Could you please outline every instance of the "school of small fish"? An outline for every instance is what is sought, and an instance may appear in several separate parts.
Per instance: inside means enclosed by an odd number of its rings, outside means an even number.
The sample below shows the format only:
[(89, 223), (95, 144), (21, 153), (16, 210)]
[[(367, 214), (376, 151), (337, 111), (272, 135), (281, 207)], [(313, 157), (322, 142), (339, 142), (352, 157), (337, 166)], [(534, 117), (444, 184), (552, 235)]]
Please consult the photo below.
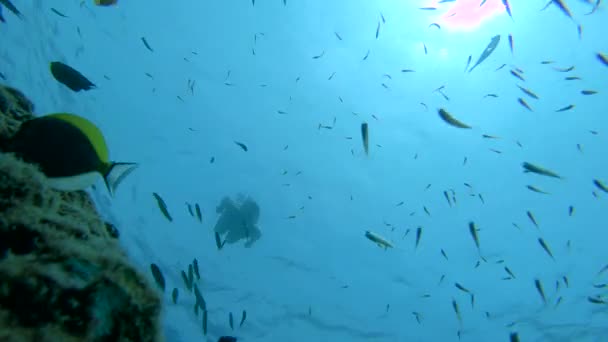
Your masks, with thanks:
[[(512, 101), (523, 115), (540, 115), (547, 95), (534, 88), (534, 73), (530, 73), (511, 61), (497, 64), (495, 51), (505, 44), (501, 34), (490, 34), (477, 51), (468, 51), (463, 77), (471, 77), (484, 69), (503, 74), (505, 83), (511, 83), (518, 94)], [(531, 291), (535, 291), (545, 307), (551, 304), (556, 310), (568, 294), (559, 292), (562, 287), (569, 288), (571, 280), (564, 274), (554, 279), (523, 279), (521, 273), (506, 265), (508, 260), (494, 258), (483, 247), (483, 242), (493, 228), (471, 221), (454, 229), (461, 230), (479, 258), (473, 268), (486, 264), (500, 265), (499, 270), (503, 281), (525, 282)], [(570, 87), (577, 89), (560, 95), (560, 103), (542, 112), (557, 117), (567, 115), (583, 115), (576, 104), (601, 93), (589, 87), (575, 65), (546, 59), (539, 62), (546, 73), (559, 76)], [(529, 191), (539, 198), (554, 198), (568, 178), (543, 161), (525, 160), (517, 156), (512, 156), (527, 182), (521, 184), (522, 191)], [(446, 131), (479, 135), (483, 141), (505, 141), (506, 137), (485, 133), (481, 124), (476, 124), (470, 111), (460, 109), (452, 111), (447, 108), (452, 98), (446, 83), (429, 92), (445, 103), (437, 106), (434, 120), (442, 120)], [(358, 134), (361, 140), (349, 150), (352, 156), (369, 160), (384, 146), (375, 142), (380, 134), (375, 134), (383, 118), (377, 113), (370, 113), (367, 119), (359, 119), (366, 114), (352, 111), (352, 115), (357, 118), (359, 130), (339, 139), (355, 140)], [(174, 287), (171, 292), (171, 302), (177, 305), (185, 292), (193, 294), (195, 301), (193, 310), (196, 317), (202, 310), (202, 332), (207, 336), (208, 318), (207, 302), (199, 287), (202, 275), (197, 258), (184, 270), (178, 271), (184, 283), (182, 288)], [(512, 222), (512, 226), (521, 232), (528, 226), (534, 234), (537, 246), (549, 262), (559, 263), (567, 257), (561, 248), (553, 248), (565, 241), (554, 241), (544, 236), (546, 221), (542, 215), (537, 216), (529, 209), (522, 209), (520, 218), (529, 224)], [(63, 62), (55, 61), (50, 63), (50, 72), (55, 80), (74, 92), (94, 91), (100, 87), (92, 82), (79, 71)], [(452, 294), (450, 306), (460, 328), (455, 334), (459, 340), (465, 332), (463, 326), (466, 316), (461, 296), (466, 295), (473, 311), (481, 299), (475, 285), (452, 279), (453, 286), (457, 291)], [(575, 24), (579, 40), (583, 40), (583, 25), (576, 20), (579, 16), (600, 15), (608, 10), (602, 6), (601, 0), (578, 0), (589, 7), (589, 11), (581, 14), (573, 12), (566, 0), (547, 0), (546, 5), (538, 10), (543, 11), (554, 8), (561, 12), (560, 18)], [(608, 306), (608, 263), (593, 276), (594, 281), (585, 300), (591, 305)], [(441, 201), (447, 203), (447, 208), (456, 210), (459, 202), (457, 192), (465, 192), (481, 205), (485, 204), (485, 197), (468, 181), (461, 185), (440, 189)], [(428, 229), (419, 225), (405, 230), (401, 238), (403, 241), (412, 231), (412, 240), (408, 248), (416, 251), (428, 244), (435, 243), (445, 263), (450, 261), (447, 250), (438, 243), (429, 241)], [(363, 236), (388, 253), (402, 247), (383, 233), (362, 229)], [(384, 13), (379, 13), (373, 23), (374, 30), (368, 34), (374, 40), (380, 41), (393, 30)], [(382, 73), (378, 85), (379, 89), (390, 93), (393, 89), (391, 81), (400, 74), (404, 76), (418, 71), (408, 66), (395, 71)], [(589, 51), (585, 60), (580, 62), (591, 65), (605, 73), (608, 66), (608, 52)], [(597, 199), (603, 193), (608, 194), (607, 178), (601, 179), (599, 174), (582, 185)], [(0, 0), (0, 23), (7, 24), (7, 12), (25, 22), (23, 13), (9, 0)], [(163, 219), (172, 224), (174, 218), (167, 203), (160, 194), (153, 192), (152, 196)], [(512, 25), (516, 26), (518, 21), (531, 19), (519, 17), (516, 1), (500, 0)], [(204, 224), (203, 208), (196, 202), (185, 202), (186, 211), (197, 223)], [(160, 291), (164, 293), (166, 285), (164, 275), (158, 263), (150, 263), (150, 272)], [(153, 56), (163, 49), (153, 44), (157, 41), (139, 35), (139, 48), (146, 50), (146, 54)], [(522, 47), (518, 43), (516, 31), (506, 34), (509, 56), (514, 59)], [(428, 13), (437, 12), (459, 0), (441, 0), (430, 6), (425, 5), (413, 8)], [(237, 328), (234, 314), (230, 311), (225, 325), (232, 330), (242, 327), (247, 319), (247, 310), (242, 310)], [(516, 331), (517, 322), (505, 322), (505, 340), (520, 341), (520, 332)], [(197, 81), (188, 78), (185, 93), (174, 95), (181, 102), (187, 102), (185, 95), (194, 96)], [(255, 32), (253, 36), (252, 56), (259, 56), (261, 51), (258, 41), (265, 38), (270, 32)], [(256, 147), (254, 141), (232, 140), (231, 144), (242, 152), (248, 152)], [(48, 10), (59, 20), (68, 21), (76, 15), (51, 6)], [(320, 48), (307, 55), (307, 59), (324, 61), (332, 50)], [(336, 127), (337, 117), (318, 123), (316, 130), (330, 132)], [(442, 35), (447, 29), (439, 22), (426, 22), (424, 29)], [(435, 45), (422, 41), (417, 48), (422, 56), (435, 54)], [(427, 204), (415, 204), (429, 218), (439, 215), (437, 208)], [(344, 42), (351, 38), (346, 32), (331, 31), (327, 33), (333, 41)], [(412, 314), (419, 325), (428, 320), (424, 314), (424, 308), (415, 308)], [(95, 6), (110, 8), (119, 4), (117, 0), (92, 0)], [(337, 82), (344, 74), (330, 69), (325, 75), (328, 82)], [(362, 63), (374, 58), (373, 49), (369, 48), (356, 58)], [(215, 240), (218, 253), (226, 246), (219, 234), (210, 232)], [(294, 114), (286, 107), (279, 107), (274, 113), (281, 117), (287, 117)], [(227, 87), (239, 87), (231, 81), (232, 71), (228, 70), (222, 84)], [(498, 93), (489, 92), (481, 98), (488, 102), (503, 98)], [(569, 205), (562, 214), (565, 218), (575, 216), (575, 205)], [(497, 156), (508, 152), (495, 146), (487, 149)], [(420, 102), (422, 112), (434, 111), (428, 102)], [(388, 235), (399, 229), (391, 223), (385, 222)], [(532, 183), (541, 178), (553, 181), (541, 186)], [(456, 275), (443, 274), (439, 280), (439, 285)], [(233, 336), (221, 336), (219, 342), (237, 341)], [(188, 62), (199, 54), (192, 50), (184, 60)], [(156, 79), (152, 73), (143, 72), (150, 81)], [(488, 6), (489, 0), (480, 0), (479, 7)], [(520, 148), (524, 147), (517, 138), (510, 138)], [(582, 155), (584, 147), (577, 142), (576, 148)], [(494, 318), (489, 310), (483, 313), (487, 319)], [(462, 166), (466, 167), (470, 157), (464, 156)], [(80, 1), (80, 8), (88, 8), (87, 1)], [(556, 287), (552, 294), (548, 285), (554, 282)], [(288, 220), (296, 219), (297, 215), (285, 215)], [(599, 135), (597, 130), (588, 130), (591, 135)], [(338, 101), (344, 105), (345, 99), (338, 95)], [(423, 191), (432, 191), (430, 182)], [(281, 0), (284, 7), (290, 6), (286, 0)], [(421, 298), (429, 298), (431, 293), (424, 293)], [(566, 241), (567, 249), (571, 249), (571, 241)], [(412, 210), (408, 216), (414, 216), (418, 211)], [(82, 37), (80, 27), (76, 27), (78, 35)], [(496, 63), (495, 67), (488, 69), (489, 63)], [(6, 80), (6, 75), (0, 72), (0, 78)], [(212, 165), (216, 159), (214, 155), (209, 161)], [(405, 206), (404, 200), (394, 206)], [(385, 312), (389, 312), (390, 304), (386, 304)], [(256, 6), (256, 0), (251, 0), (251, 6)], [(269, 85), (263, 82), (260, 87), (264, 88)], [(312, 316), (312, 305), (307, 311)], [(299, 75), (294, 82), (300, 83)], [(289, 171), (283, 170), (282, 175), (286, 175)], [(103, 75), (108, 82), (111, 78)]]

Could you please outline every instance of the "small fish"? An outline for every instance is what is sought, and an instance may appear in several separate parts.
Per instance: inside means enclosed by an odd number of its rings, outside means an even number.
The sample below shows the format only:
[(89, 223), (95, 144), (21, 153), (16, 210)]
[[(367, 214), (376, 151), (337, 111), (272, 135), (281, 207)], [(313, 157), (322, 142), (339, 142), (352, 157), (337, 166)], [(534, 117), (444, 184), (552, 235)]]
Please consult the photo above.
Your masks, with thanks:
[(528, 162), (524, 162), (523, 161), (522, 166), (524, 169), (524, 173), (534, 173), (536, 174), (554, 178), (562, 179), (562, 177), (556, 173), (550, 170), (544, 168), (540, 166), (532, 164)]
[(514, 52), (514, 45), (513, 38), (512, 34), (509, 34), (508, 37), (509, 44), (511, 53), (512, 55)]
[(545, 241), (541, 238), (538, 238), (538, 241), (541, 246), (550, 257), (554, 260), (556, 260), (555, 259), (549, 247)]
[(421, 324), (421, 314), (417, 312), (412, 312), (413, 316), (414, 315), (416, 320), (418, 324)]
[(608, 304), (608, 301), (605, 300), (601, 298), (597, 297), (589, 297), (587, 298), (590, 303), (597, 304)]
[(416, 234), (415, 249), (417, 249), (419, 245), (421, 239), (422, 231), (422, 227), (419, 226), (417, 229)]
[(199, 271), (198, 262), (196, 258), (194, 258), (192, 263), (194, 274), (197, 278), (197, 280), (200, 280), (200, 275)]
[(555, 110), (555, 112), (563, 112), (571, 110), (576, 106), (572, 104), (571, 104), (569, 105), (568, 105), (559, 109)]
[(441, 249), (441, 253), (444, 258), (449, 261), (448, 257), (446, 253), (443, 249)]
[(333, 72), (328, 78), (328, 80), (332, 80), (336, 73), (337, 72)]
[(385, 18), (382, 13), (380, 13), (381, 19), (383, 24), (387, 23), (386, 22)]
[(561, 72), (569, 72), (575, 69), (575, 66), (572, 66), (564, 68), (557, 68), (559, 67), (552, 68), (556, 71)]
[[(491, 40), (491, 41), (484, 50), (480, 56), (477, 61), (469, 71), (470, 72), (471, 72), (486, 59), (492, 54), (498, 45), (500, 41), (500, 35), (495, 35)], [(503, 4), (507, 2), (507, 0), (503, 0)], [(509, 13), (510, 16), (510, 9), (508, 9)], [(506, 6), (508, 8), (509, 8), (507, 4)]]
[(323, 57), (325, 53), (324, 49), (321, 54), (313, 56), (312, 58), (314, 59), (318, 59)]
[(495, 69), (494, 71), (496, 72), (502, 69), (506, 66), (506, 64), (502, 64), (502, 65)]
[(538, 228), (539, 227), (535, 218), (531, 211), (527, 211), (526, 213), (531, 222), (533, 223), (536, 228)]
[(334, 32), (334, 33), (338, 40), (342, 41), (343, 40), (341, 36), (336, 32)]
[(525, 82), (525, 80), (523, 76), (518, 73), (518, 72), (514, 70), (510, 70), (511, 75), (512, 75), (522, 81)]
[(593, 179), (593, 184), (599, 189), (604, 192), (608, 193), (608, 187), (601, 181), (597, 179)]
[(429, 211), (426, 207), (427, 206), (423, 206), (423, 209), (428, 216), (432, 216), (431, 215)]
[(215, 237), (216, 245), (219, 251), (220, 250), (221, 250), (224, 244), (221, 240), (219, 233), (215, 232)]
[(474, 222), (470, 221), (472, 222), (469, 222), (469, 231), (473, 239), (478, 250), (479, 250), (480, 246), (479, 239), (477, 233), (477, 229)]
[(522, 106), (530, 111), (534, 111), (533, 110), (525, 100), (521, 98), (519, 98), (517, 99), (519, 104), (522, 105)]
[(141, 40), (145, 46), (150, 52), (154, 52), (154, 51), (151, 47), (147, 41), (145, 37), (141, 37)]
[(542, 190), (532, 185), (527, 185), (526, 187), (530, 190), (534, 192), (542, 194), (546, 194), (548, 195), (549, 193)]
[(443, 191), (444, 196), (450, 207), (452, 207), (452, 203), (448, 193), (447, 191)]
[(570, 217), (573, 216), (575, 210), (573, 206), (569, 206), (568, 210), (568, 214)]
[(514, 279), (516, 278), (514, 274), (509, 268), (505, 266), (504, 268), (507, 273)]
[(423, 43), (423, 47), (425, 55), (428, 55), (428, 50), (426, 44)]
[(535, 279), (535, 286), (544, 303), (546, 304), (547, 302), (545, 294), (543, 288), (542, 284), (539, 279)]
[(470, 129), (472, 127), (456, 119), (449, 113), (445, 110), (446, 109), (441, 108), (439, 110), (438, 108), (438, 113), (441, 119), (450, 125), (454, 127), (466, 129)]
[(57, 15), (64, 18), (70, 18), (56, 9), (55, 8), (51, 8), (51, 11)]
[(573, 19), (572, 15), (569, 9), (566, 4), (563, 0), (552, 0), (553, 3), (558, 6), (558, 7), (565, 15), (571, 19)]
[(183, 280), (186, 287), (189, 291), (192, 291), (192, 285), (194, 285), (190, 281), (186, 272), (182, 270), (181, 272), (182, 280)]
[(489, 93), (491, 94), (487, 94), (483, 96), (483, 98), (490, 97), (494, 98), (498, 98), (498, 95), (497, 94)]
[(438, 9), (435, 7), (421, 7), (418, 9), (426, 11), (433, 11)]
[(378, 39), (380, 30), (380, 26), (381, 24), (382, 23), (378, 22), (377, 27), (375, 34), (375, 38)]
[(520, 342), (520, 340), (517, 332), (511, 332), (509, 336), (510, 336), (509, 339), (510, 337), (510, 342)]
[(244, 311), (243, 309), (242, 316), (239, 326), (240, 327), (242, 327), (247, 317), (247, 313), (245, 309)]
[(455, 282), (454, 285), (455, 287), (464, 292), (467, 293), (471, 294), (471, 291), (466, 288), (457, 282)]
[(503, 5), (504, 5), (506, 10), (508, 14), (511, 18), (512, 20), (513, 18), (510, 5), (508, 1), (509, 0), (502, 0)]
[(380, 248), (384, 248), (385, 250), (389, 248), (394, 248), (393, 244), (383, 237), (375, 233), (370, 231), (366, 231), (365, 233), (365, 237), (371, 241), (377, 244)]
[(18, 17), (18, 18), (23, 19), (23, 15), (21, 13), (13, 3), (9, 0), (0, 0), (0, 4), (5, 6), (8, 10)]
[(436, 23), (433, 23), (429, 25), (428, 28), (435, 27), (438, 29), (441, 29), (441, 26), (440, 25)]
[(593, 95), (598, 93), (597, 91), (593, 90), (583, 90), (582, 89), (581, 94), (586, 95)]
[(364, 61), (369, 57), (370, 51), (371, 50), (367, 50), (366, 54), (365, 55), (362, 60)]
[(152, 263), (150, 266), (151, 271), (157, 285), (164, 293), (165, 290), (165, 280), (163, 275), (160, 269), (156, 264)]
[(466, 72), (469, 68), (470, 64), (472, 60), (472, 55), (469, 55), (467, 61), (464, 71)]
[(462, 320), (458, 304), (453, 298), (452, 300), (452, 305), (455, 313), (459, 322), (462, 323)]
[(231, 311), (229, 314), (229, 324), (231, 329), (234, 330), (233, 316)]
[(539, 99), (539, 98), (535, 93), (530, 90), (519, 85), (517, 85), (518, 88), (527, 95), (535, 99)]
[(416, 71), (412, 69), (411, 69), (402, 69), (401, 72), (404, 73), (411, 73)]
[(172, 222), (172, 218), (169, 212), (166, 204), (162, 198), (161, 196), (154, 192), (153, 191), (153, 196), (156, 200), (157, 201), (157, 205), (159, 208), (161, 212), (165, 217), (165, 218), (171, 222)]
[(368, 124), (365, 122), (364, 121), (361, 125), (361, 133), (364, 150), (366, 155), (370, 154), (369, 153), (369, 141), (368, 128)]
[(240, 147), (246, 152), (248, 151), (248, 147), (243, 143), (236, 141), (233, 142)]
[(197, 219), (198, 219), (201, 224), (202, 222), (202, 215), (200, 207), (198, 203), (195, 204), (195, 208)]
[[(207, 310), (203, 310), (203, 317), (202, 322), (203, 332), (206, 337), (207, 332), (207, 328), (208, 316)], [(227, 342), (228, 341), (224, 338), (226, 337), (220, 337), (219, 341)], [(233, 339), (233, 341), (236, 341), (236, 339)], [(225, 340), (222, 340), (223, 339)]]
[(174, 288), (172, 291), (172, 300), (174, 304), (177, 304), (179, 293), (177, 288)]
[(583, 36), (583, 28), (581, 24), (578, 24), (577, 27), (577, 29), (579, 40), (582, 40)]
[(189, 264), (188, 267), (188, 282), (192, 283), (193, 285), (194, 281), (194, 275), (193, 268), (192, 264)]

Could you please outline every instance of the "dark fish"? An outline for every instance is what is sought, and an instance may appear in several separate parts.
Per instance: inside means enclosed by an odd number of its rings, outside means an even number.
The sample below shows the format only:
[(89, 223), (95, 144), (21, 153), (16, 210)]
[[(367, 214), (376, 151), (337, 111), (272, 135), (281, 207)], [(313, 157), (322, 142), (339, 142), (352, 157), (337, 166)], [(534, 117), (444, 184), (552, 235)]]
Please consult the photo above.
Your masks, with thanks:
[(499, 96), (496, 94), (485, 94), (483, 98), (489, 97), (496, 98)]
[(215, 232), (215, 237), (216, 245), (219, 251), (220, 250), (221, 250), (223, 246), (224, 243), (222, 243), (221, 238), (219, 234), (220, 233)]
[(608, 187), (601, 181), (597, 179), (593, 179), (593, 184), (599, 189), (607, 193), (608, 193)]
[(472, 60), (472, 55), (469, 55), (467, 61), (464, 71), (466, 72), (469, 68), (470, 64)]
[(378, 39), (379, 35), (380, 27), (381, 23), (379, 22), (378, 22), (376, 31), (375, 36), (376, 39)]
[(552, 171), (539, 166), (526, 162), (522, 162), (522, 166), (524, 169), (524, 173), (535, 173), (541, 175), (555, 178), (562, 179), (562, 177)]
[(566, 4), (563, 0), (552, 0), (553, 3), (558, 6), (558, 7), (565, 15), (571, 19), (573, 19), (572, 15), (569, 9)]
[(520, 342), (520, 340), (517, 332), (511, 332), (510, 335), (510, 342)]
[(500, 70), (504, 68), (506, 65), (507, 64), (503, 64), (494, 70), (495, 72)]
[(369, 57), (370, 51), (371, 50), (367, 50), (366, 54), (365, 55), (362, 60), (364, 61)]
[(510, 70), (511, 75), (512, 75), (522, 81), (525, 82), (525, 80), (523, 76), (518, 73), (518, 72), (514, 70)]
[(342, 41), (342, 37), (336, 32), (334, 32), (334, 33), (338, 40), (339, 39), (341, 41)]
[(95, 85), (79, 72), (71, 67), (61, 62), (56, 61), (50, 63), (50, 69), (51, 73), (55, 79), (59, 82), (63, 84), (73, 91), (78, 92), (82, 90), (87, 91), (97, 87)]
[[(6, 19), (3, 17), (2, 10), (2, 6), (0, 6), (0, 22), (5, 23), (6, 23)], [(2, 75), (2, 78), (5, 79), (4, 77), (0, 72), (0, 75)]]
[(541, 246), (550, 257), (551, 257), (554, 261), (555, 259), (549, 247), (546, 243), (542, 238), (538, 238), (538, 241)]
[(240, 326), (241, 328), (244, 323), (247, 317), (247, 313), (246, 310), (243, 310), (242, 315), (241, 322), (240, 320), (239, 328)]
[(581, 94), (586, 95), (593, 95), (598, 93), (597, 91), (593, 90), (583, 90), (582, 89)]
[(569, 216), (573, 216), (574, 212), (574, 210), (575, 210), (573, 206), (569, 206), (568, 211)]
[(509, 268), (505, 266), (504, 268), (507, 273), (514, 279), (516, 278), (514, 274)]
[(179, 293), (177, 288), (174, 288), (172, 292), (172, 300), (174, 304), (177, 304)]
[(455, 281), (454, 286), (457, 288), (462, 291), (470, 294), (472, 292), (457, 282), (456, 283)]
[(509, 16), (513, 19), (510, 5), (509, 4), (508, 0), (502, 0), (503, 5), (504, 5), (507, 12)]
[(530, 97), (535, 99), (539, 99), (539, 98), (535, 93), (530, 90), (519, 85), (517, 85), (520, 90)]
[(547, 301), (546, 298), (543, 288), (542, 284), (539, 279), (535, 279), (535, 286), (544, 303), (546, 304)]
[(196, 258), (195, 257), (192, 264), (194, 273), (198, 281), (199, 279), (200, 281), (200, 276), (198, 262)]
[(8, 10), (21, 19), (23, 19), (23, 16), (19, 10), (14, 6), (10, 0), (0, 0), (0, 4), (5, 6)]
[(429, 54), (428, 53), (428, 50), (426, 45), (423, 43), (423, 46), (425, 55)]
[(157, 202), (157, 204), (163, 215), (171, 222), (172, 222), (172, 218), (164, 201), (161, 197), (161, 196), (154, 192), (153, 195)]
[(70, 18), (56, 9), (55, 8), (51, 8), (52, 13), (53, 12), (57, 15), (61, 17), (68, 18)]
[(557, 68), (559, 67), (552, 68), (556, 71), (561, 72), (569, 72), (575, 69), (575, 66), (572, 66), (564, 68)]
[(416, 238), (415, 247), (417, 250), (417, 246), (418, 248), (422, 233), (422, 227), (419, 226), (417, 229), (416, 234)]
[(583, 36), (583, 28), (581, 24), (578, 24), (577, 27), (577, 29), (579, 40), (582, 40)]
[(325, 53), (324, 49), (321, 54), (313, 56), (312, 58), (314, 59), (318, 59), (324, 56)]
[(574, 108), (576, 106), (572, 104), (567, 106), (566, 106), (559, 109), (554, 112), (561, 112), (568, 111)]
[(601, 1), (602, 0), (596, 0), (595, 4), (594, 5), (594, 6), (590, 12), (585, 14), (586, 15), (590, 15), (596, 12), (600, 5)]
[(459, 307), (456, 301), (453, 298), (452, 303), (452, 305), (455, 313), (459, 322), (462, 322), (462, 320), (460, 312)]
[(446, 109), (441, 108), (439, 110), (438, 108), (438, 113), (441, 119), (450, 125), (458, 128), (469, 129), (472, 127), (456, 119), (449, 113), (445, 110)]
[(447, 255), (443, 249), (441, 249), (441, 253), (444, 258), (449, 261), (448, 257), (447, 256)]
[[(203, 332), (206, 337), (207, 331), (208, 315), (207, 310), (203, 310), (203, 317), (202, 322)], [(221, 338), (217, 341), (220, 342), (227, 342), (230, 340), (221, 340), (225, 337), (219, 337)], [(237, 340), (235, 339), (232, 341), (234, 342)]]
[(240, 142), (236, 141), (234, 141), (236, 145), (237, 144), (240, 147), (246, 152), (248, 151), (248, 149), (246, 145)]
[(429, 11), (437, 10), (437, 8), (435, 7), (421, 7), (418, 9), (422, 10)]
[(234, 330), (233, 316), (231, 311), (229, 314), (229, 324), (231, 329)]
[(364, 149), (367, 156), (369, 152), (369, 141), (368, 128), (368, 124), (365, 122), (361, 124), (361, 133)]
[(415, 70), (411, 69), (402, 69), (401, 72), (404, 73), (408, 73), (415, 72)]
[(141, 37), (141, 40), (145, 46), (150, 52), (154, 52), (154, 51), (151, 47), (147, 41), (145, 37)]
[(437, 29), (441, 29), (440, 25), (436, 23), (433, 23), (428, 26), (429, 28), (434, 27), (439, 28)]
[(196, 203), (195, 206), (196, 215), (198, 220), (202, 223), (202, 215), (200, 207), (198, 203)]
[(535, 218), (531, 211), (527, 211), (526, 213), (531, 222), (533, 223), (536, 228), (538, 228), (539, 227), (536, 220), (535, 219)]
[(477, 233), (477, 229), (474, 222), (470, 221), (472, 222), (469, 222), (469, 230), (471, 235), (478, 250), (479, 250), (480, 246), (479, 239)]
[[(470, 72), (471, 72), (481, 63), (492, 54), (498, 45), (500, 41), (500, 35), (495, 35), (491, 40), (491, 41), (484, 50), (479, 58), (475, 64), (469, 71)], [(503, 4), (507, 2), (507, 0), (503, 0)], [(510, 9), (509, 12), (510, 14)]]
[(186, 287), (189, 291), (192, 291), (192, 285), (194, 285), (190, 281), (186, 272), (182, 270), (181, 272), (182, 280), (183, 280)]
[(161, 271), (157, 265), (153, 263), (150, 266), (151, 271), (156, 283), (160, 289), (164, 292), (165, 290), (165, 280), (163, 275)]
[(587, 298), (590, 303), (597, 304), (608, 304), (608, 301), (605, 300), (601, 298), (597, 297), (589, 297)]
[(545, 194), (549, 194), (549, 193), (542, 190), (536, 187), (531, 185), (527, 185), (526, 187), (530, 190), (537, 193)]
[(513, 38), (512, 34), (509, 34), (508, 37), (509, 44), (511, 53), (513, 54), (514, 52), (514, 45)]

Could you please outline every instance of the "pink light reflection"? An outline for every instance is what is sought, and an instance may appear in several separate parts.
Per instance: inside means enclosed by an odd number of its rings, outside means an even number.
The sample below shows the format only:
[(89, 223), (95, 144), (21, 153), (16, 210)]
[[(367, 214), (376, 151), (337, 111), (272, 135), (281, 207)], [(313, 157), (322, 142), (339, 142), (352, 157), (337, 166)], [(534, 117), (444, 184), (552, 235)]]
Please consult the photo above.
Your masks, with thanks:
[(479, 6), (483, 0), (458, 0), (453, 3), (446, 3), (440, 4), (438, 0), (430, 0), (425, 6), (438, 8), (437, 12), (443, 13), (433, 20), (444, 28), (459, 30), (472, 30), (477, 28), (484, 22), (498, 15), (506, 12), (505, 8), (501, 0), (487, 0), (483, 6)]

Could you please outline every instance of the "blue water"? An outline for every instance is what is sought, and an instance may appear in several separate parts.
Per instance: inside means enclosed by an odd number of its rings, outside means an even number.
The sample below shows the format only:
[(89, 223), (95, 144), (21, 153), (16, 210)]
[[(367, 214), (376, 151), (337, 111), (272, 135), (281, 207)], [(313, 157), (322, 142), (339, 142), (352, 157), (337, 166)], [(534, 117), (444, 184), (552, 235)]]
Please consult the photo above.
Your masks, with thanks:
[[(219, 335), (235, 335), (242, 341), (354, 341), (459, 341), (505, 341), (516, 331), (522, 341), (608, 341), (608, 305), (589, 303), (589, 295), (608, 299), (608, 290), (592, 287), (608, 282), (608, 272), (597, 274), (608, 262), (606, 222), (608, 195), (592, 184), (594, 178), (608, 184), (608, 127), (608, 67), (595, 58), (598, 52), (608, 53), (608, 7), (603, 3), (595, 14), (586, 16), (592, 6), (581, 1), (568, 0), (575, 23), (553, 6), (540, 13), (545, 1), (510, 0), (513, 20), (504, 12), (470, 32), (428, 29), (431, 14), (417, 9), (427, 4), (421, 1), (289, 0), (228, 1), (121, 1), (114, 7), (95, 7), (91, 1), (56, 0), (51, 5), (69, 17), (64, 19), (51, 12), (48, 0), (13, 1), (24, 15), (23, 21), (4, 9), (7, 24), (0, 24), (0, 70), (7, 78), (6, 83), (24, 91), (36, 104), (36, 115), (69, 111), (90, 118), (105, 134), (113, 160), (141, 163), (139, 168), (122, 183), (113, 199), (101, 185), (92, 193), (104, 217), (118, 226), (121, 242), (134, 264), (151, 278), (149, 263), (157, 263), (165, 274), (168, 290), (164, 295), (163, 328), (168, 341), (216, 341)], [(248, 249), (238, 242), (217, 250), (213, 233), (220, 199), (242, 193), (252, 196), (260, 207), (261, 239)], [(179, 274), (195, 257), (199, 261), (202, 278), (199, 285), (209, 308), (209, 332), (203, 339), (201, 316), (193, 315), (194, 296), (185, 290)], [(47, 63), (57, 60), (72, 65), (97, 85), (95, 90), (75, 94), (52, 78)], [(474, 62), (494, 35), (503, 36), (495, 52), (471, 73), (463, 72), (469, 54)], [(521, 162), (532, 162), (561, 174), (562, 180), (522, 172)], [(393, 242), (395, 248), (384, 251), (363, 236), (368, 229)], [(459, 129), (448, 125), (436, 114), (439, 107), (473, 128)], [(162, 195), (174, 219), (170, 224), (158, 210), (152, 191)], [(201, 204), (203, 224), (190, 216), (184, 202)], [(360, 131), (361, 122), (369, 123), (369, 156), (364, 153)], [(238, 324), (242, 310), (247, 310), (247, 322), (231, 331), (227, 316), (232, 312)], [(480, 247), (478, 252), (468, 228), (471, 221), (477, 225)], [(541, 281), (548, 302), (544, 304), (533, 281)], [(539, 236), (550, 246), (554, 260), (538, 245)], [(170, 289), (180, 288), (179, 304), (171, 303)], [(524, 83), (509, 74), (513, 68), (523, 69)], [(454, 190), (457, 203), (448, 204), (443, 192)], [(526, 96), (516, 85), (535, 91), (538, 101)], [(456, 281), (474, 293), (474, 307), (470, 295), (454, 287)], [(551, 194), (546, 196), (526, 189), (530, 184)], [(515, 53), (510, 52), (507, 34), (514, 35)], [(423, 227), (419, 246), (415, 248), (416, 228)], [(534, 111), (521, 107), (516, 98), (524, 98)], [(375, 38), (381, 12), (386, 20)], [(145, 37), (154, 51), (147, 51), (140, 38)], [(583, 89), (599, 91), (594, 96), (581, 95)], [(517, 277), (507, 281), (506, 265)], [(459, 305), (461, 322), (453, 309), (453, 300)], [(526, 215), (527, 210), (535, 216), (537, 229)], [(188, 88), (189, 80), (196, 80), (193, 94)], [(577, 33), (577, 22), (583, 26), (582, 40)], [(553, 69), (576, 66), (568, 73)], [(571, 111), (554, 112), (572, 103)], [(233, 142), (247, 144), (247, 153)], [(434, 89), (441, 87), (448, 100)], [(481, 138), (484, 133), (501, 139)]]

